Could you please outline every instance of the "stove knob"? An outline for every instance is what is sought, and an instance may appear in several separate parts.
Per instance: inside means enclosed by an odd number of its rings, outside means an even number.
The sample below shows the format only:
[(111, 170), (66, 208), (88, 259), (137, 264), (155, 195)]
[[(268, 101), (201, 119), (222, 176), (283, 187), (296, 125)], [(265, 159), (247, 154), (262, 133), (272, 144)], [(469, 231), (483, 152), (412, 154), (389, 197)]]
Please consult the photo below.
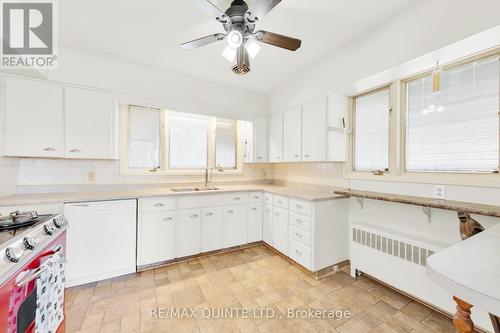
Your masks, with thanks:
[(64, 217), (58, 217), (60, 218), (53, 219), (53, 224), (59, 229), (63, 227), (66, 222)]
[(43, 226), (43, 228), (44, 232), (48, 235), (52, 235), (54, 233), (55, 229), (55, 227), (51, 226), (50, 226), (47, 224)]
[(24, 237), (23, 242), (25, 248), (29, 250), (34, 250), (34, 248), (38, 245), (39, 241), (36, 238)]
[(9, 247), (5, 249), (5, 254), (8, 260), (14, 263), (16, 263), (20, 260), (23, 255), (23, 250), (16, 248)]

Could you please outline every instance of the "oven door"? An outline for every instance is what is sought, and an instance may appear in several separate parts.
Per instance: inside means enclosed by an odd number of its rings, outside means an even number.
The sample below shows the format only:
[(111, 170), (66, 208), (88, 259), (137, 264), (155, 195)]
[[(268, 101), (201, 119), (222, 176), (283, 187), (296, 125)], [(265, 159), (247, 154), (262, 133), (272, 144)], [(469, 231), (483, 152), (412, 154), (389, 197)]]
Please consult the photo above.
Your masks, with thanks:
[[(53, 241), (43, 250), (17, 273), (7, 281), (0, 287), (0, 333), (6, 332), (9, 333), (30, 333), (35, 331), (35, 326), (38, 290), (37, 289), (37, 279), (42, 275), (43, 271), (41, 265), (53, 255), (59, 252), (64, 254), (65, 240), (65, 231)], [(58, 331), (62, 331), (61, 326)]]

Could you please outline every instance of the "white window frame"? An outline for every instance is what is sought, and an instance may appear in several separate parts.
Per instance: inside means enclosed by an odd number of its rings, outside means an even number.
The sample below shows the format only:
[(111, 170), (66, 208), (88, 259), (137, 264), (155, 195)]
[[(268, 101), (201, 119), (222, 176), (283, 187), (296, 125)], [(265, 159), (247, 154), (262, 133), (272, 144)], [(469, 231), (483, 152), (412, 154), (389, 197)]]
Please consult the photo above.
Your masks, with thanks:
[[(122, 104), (120, 107), (120, 125), (119, 145), (120, 151), (120, 175), (136, 175), (140, 176), (151, 175), (175, 175), (179, 176), (186, 175), (205, 175), (205, 168), (191, 169), (169, 169), (169, 155), (168, 110), (160, 108), (161, 115), (160, 118), (160, 137), (161, 142), (160, 147), (160, 168), (156, 169), (138, 169), (129, 167), (129, 154), (128, 150), (129, 136), (128, 130), (129, 126), (129, 104)], [(234, 175), (243, 173), (243, 168), (244, 158), (243, 154), (244, 150), (243, 145), (243, 129), (241, 121), (236, 120), (236, 168), (224, 169), (223, 174)], [(203, 115), (199, 116), (209, 118), (208, 142), (207, 160), (208, 164), (208, 169), (217, 169), (215, 163), (215, 153), (216, 117)], [(172, 111), (173, 112), (183, 112), (181, 111)], [(190, 113), (192, 116), (197, 114)]]

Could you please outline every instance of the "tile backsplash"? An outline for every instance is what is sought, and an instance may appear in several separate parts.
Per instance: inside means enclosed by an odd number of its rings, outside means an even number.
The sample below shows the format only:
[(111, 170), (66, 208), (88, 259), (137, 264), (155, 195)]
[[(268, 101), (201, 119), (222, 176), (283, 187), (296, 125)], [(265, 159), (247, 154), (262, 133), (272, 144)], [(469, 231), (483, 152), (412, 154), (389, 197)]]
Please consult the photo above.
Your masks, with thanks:
[(0, 196), (7, 195), (15, 193), (18, 182), (19, 168), (19, 160), (16, 158), (4, 158), (0, 157)]
[(297, 183), (319, 185), (331, 187), (348, 187), (349, 181), (348, 179), (342, 178), (342, 168), (343, 164), (338, 162), (318, 162), (314, 163), (281, 163), (273, 165), (272, 174), (272, 179), (281, 182)]

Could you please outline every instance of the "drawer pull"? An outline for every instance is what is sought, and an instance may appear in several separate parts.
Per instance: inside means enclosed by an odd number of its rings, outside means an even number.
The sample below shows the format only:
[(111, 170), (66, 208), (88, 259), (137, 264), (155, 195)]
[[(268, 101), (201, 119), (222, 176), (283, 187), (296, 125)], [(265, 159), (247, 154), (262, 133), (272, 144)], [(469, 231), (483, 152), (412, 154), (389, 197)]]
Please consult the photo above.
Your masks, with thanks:
[(302, 252), (298, 251), (300, 250), (295, 250), (295, 253), (301, 256), (303, 255)]
[(212, 216), (215, 214), (211, 212), (208, 212), (204, 215), (207, 216)]
[(238, 197), (234, 197), (233, 200), (236, 201), (240, 200), (242, 198)]
[(162, 219), (165, 221), (171, 221), (174, 219), (171, 217), (167, 217)]
[(252, 197), (255, 199), (259, 199), (261, 197), (256, 195)]
[(162, 207), (165, 205), (162, 203), (157, 203), (153, 206), (158, 207)]
[(296, 204), (296, 208), (298, 209), (302, 209), (304, 207), (302, 205), (298, 204)]
[(304, 157), (307, 158), (311, 156), (309, 154), (305, 154)]
[(197, 218), (200, 216), (197, 214), (193, 214), (189, 217), (193, 218)]
[(283, 204), (282, 200), (278, 200), (277, 203), (279, 204)]
[(272, 211), (270, 209), (266, 209), (266, 212), (270, 213)]
[(257, 156), (257, 160), (258, 158), (259, 160), (263, 158), (261, 156)]
[(229, 214), (233, 214), (234, 212), (234, 210), (228, 210), (227, 213)]
[(250, 210), (255, 211), (258, 209), (255, 207), (254, 207)]
[(298, 158), (300, 156), (298, 155), (294, 155), (294, 158)]
[(82, 151), (78, 149), (71, 149), (70, 152), (73, 153), (79, 153)]
[(279, 213), (275, 212), (274, 213), (275, 216), (279, 216)]
[(48, 148), (43, 148), (43, 151), (50, 151), (51, 152), (56, 151), (56, 149), (52, 147), (46, 147)]
[(298, 223), (301, 224), (304, 222), (302, 220), (298, 219), (296, 219), (297, 224)]
[(304, 236), (300, 234), (298, 234), (300, 233), (295, 233), (298, 238), (302, 238)]

